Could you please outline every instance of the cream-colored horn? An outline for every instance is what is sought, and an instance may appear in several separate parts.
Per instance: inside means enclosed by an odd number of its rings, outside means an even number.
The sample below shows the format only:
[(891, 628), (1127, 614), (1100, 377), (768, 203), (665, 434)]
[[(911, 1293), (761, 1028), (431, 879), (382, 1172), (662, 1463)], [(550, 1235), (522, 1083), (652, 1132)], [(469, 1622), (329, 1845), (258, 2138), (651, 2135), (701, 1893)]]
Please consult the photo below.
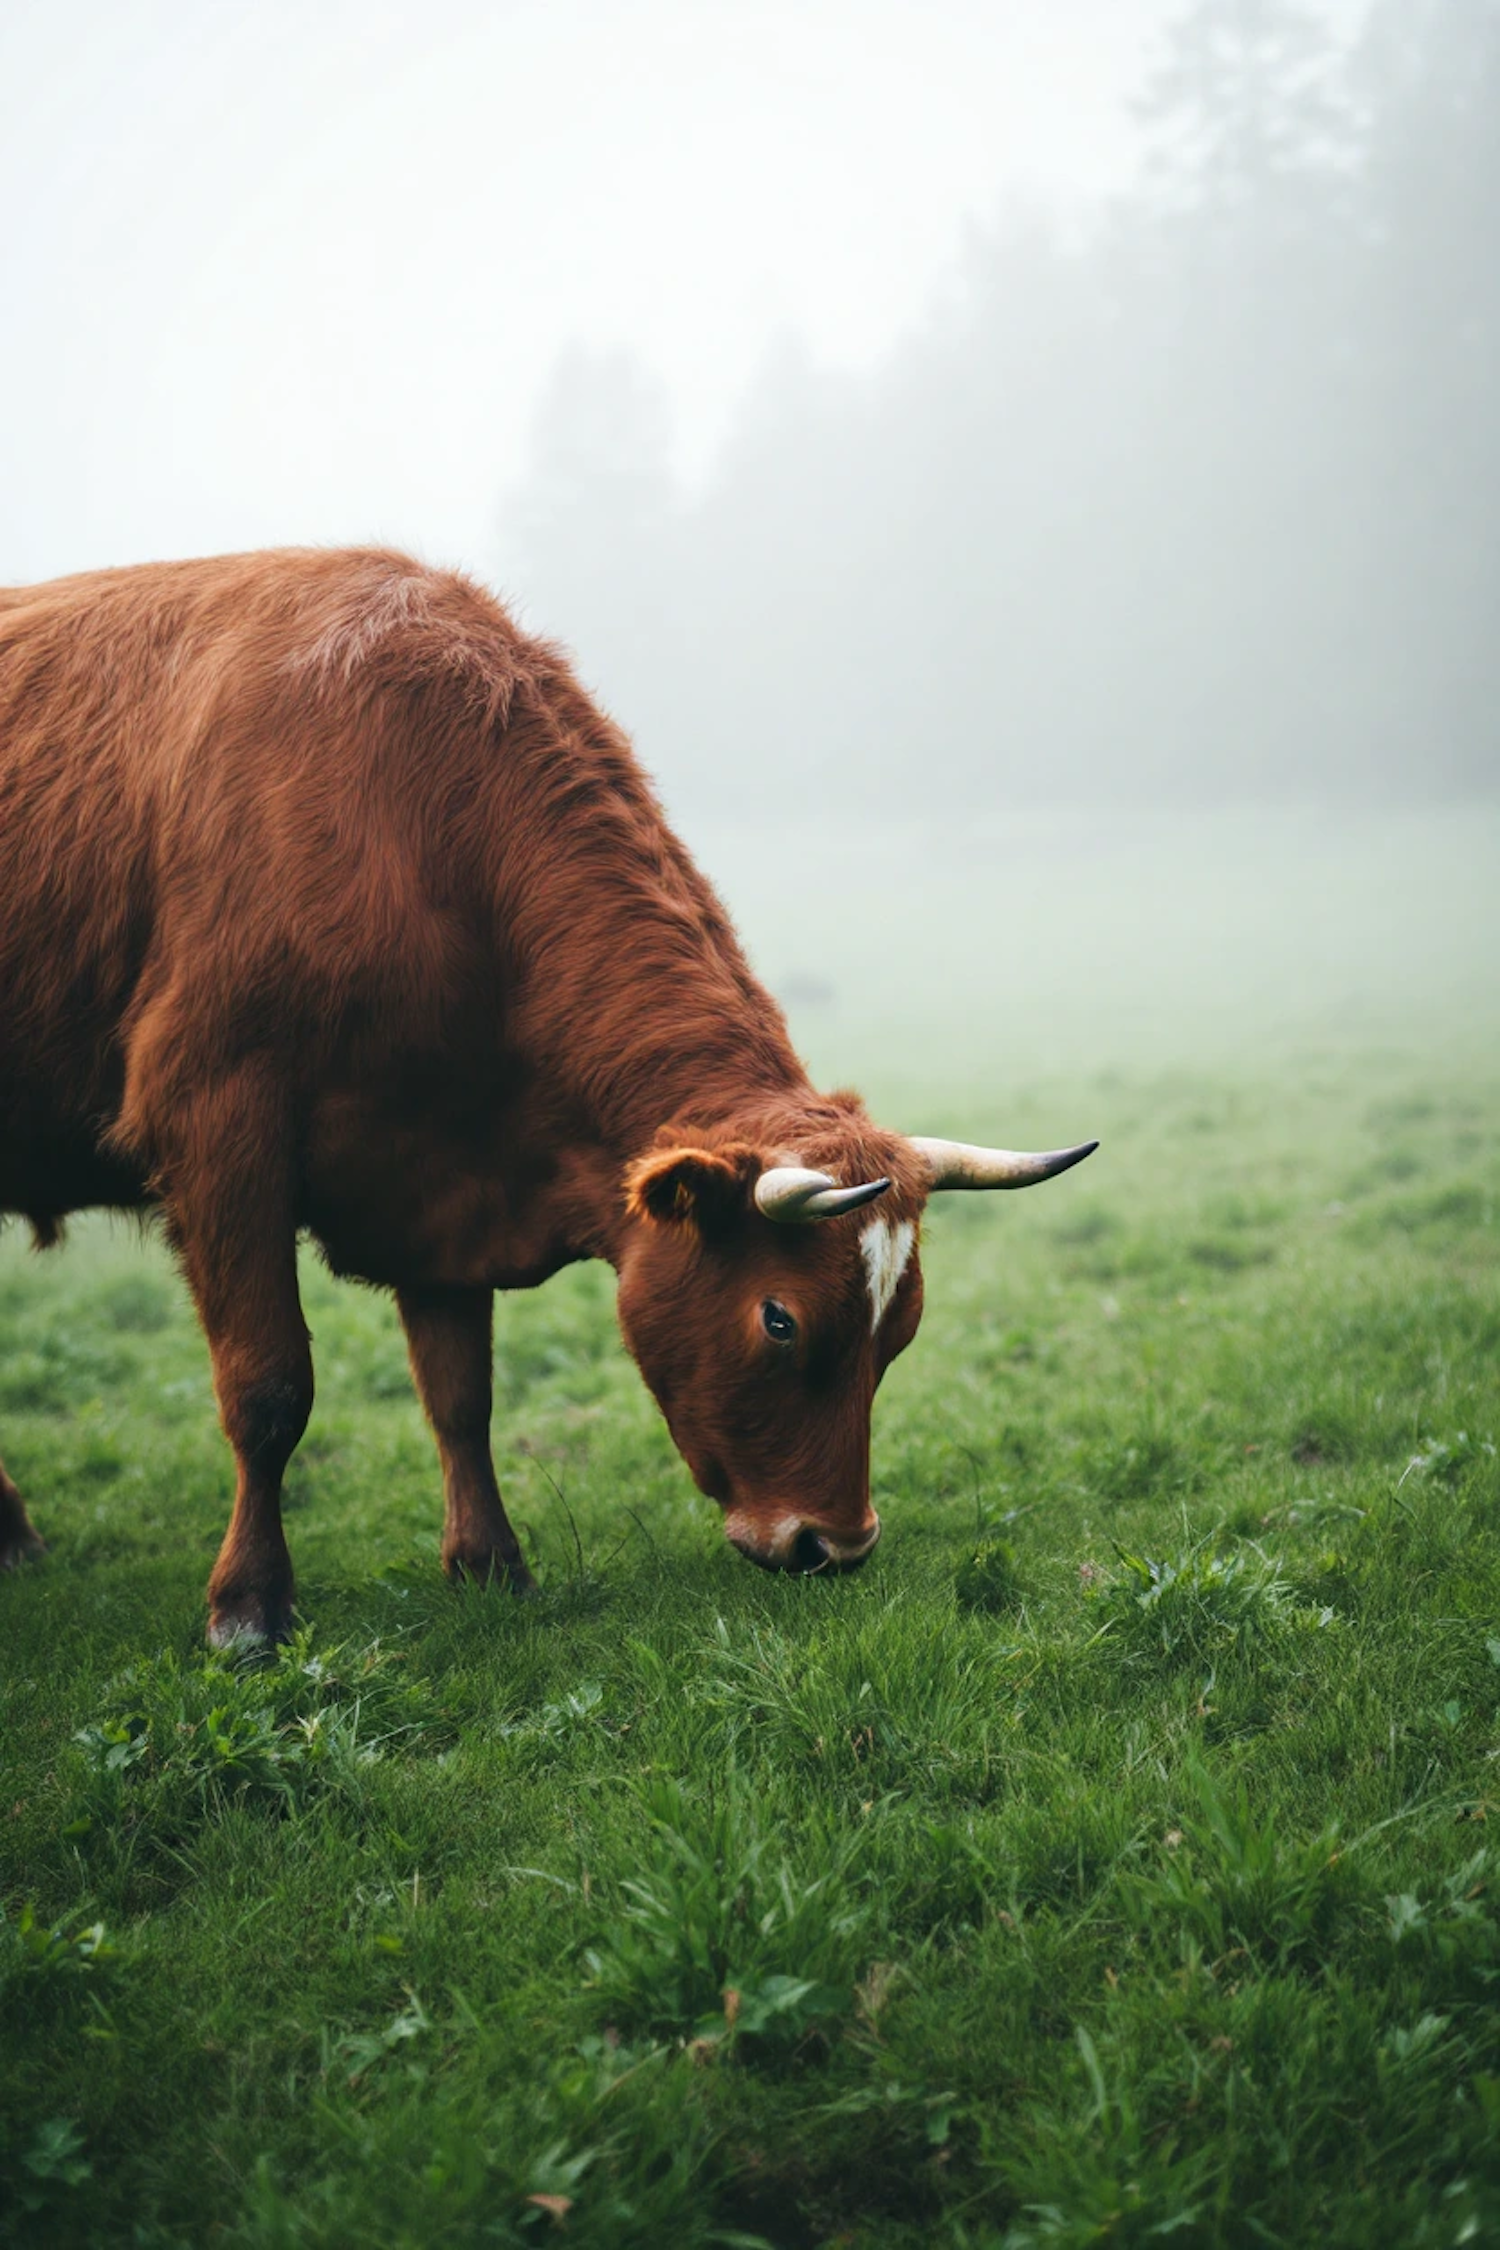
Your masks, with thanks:
[(754, 1190), (754, 1202), (765, 1217), (781, 1224), (802, 1224), (830, 1218), (859, 1208), (885, 1193), (891, 1184), (888, 1177), (844, 1187), (822, 1172), (793, 1166), (778, 1166), (761, 1173)]
[(931, 1138), (912, 1138), (911, 1145), (925, 1160), (932, 1175), (932, 1191), (951, 1189), (1013, 1189), (1037, 1183), (1057, 1175), (1089, 1156), (1100, 1145), (1096, 1140), (1065, 1149), (1039, 1153), (1014, 1152)]

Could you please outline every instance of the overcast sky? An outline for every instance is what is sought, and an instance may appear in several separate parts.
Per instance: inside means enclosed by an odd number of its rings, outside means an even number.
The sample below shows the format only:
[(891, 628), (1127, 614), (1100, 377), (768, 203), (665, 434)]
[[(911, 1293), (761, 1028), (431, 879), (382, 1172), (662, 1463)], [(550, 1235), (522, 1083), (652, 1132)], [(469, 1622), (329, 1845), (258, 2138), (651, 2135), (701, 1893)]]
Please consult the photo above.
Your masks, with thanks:
[(686, 471), (705, 458), (767, 350), (794, 333), (819, 357), (859, 367), (878, 355), (955, 269), (967, 228), (1019, 197), (1084, 213), (1130, 176), (1134, 146), (1126, 103), (1173, 0), (315, 0), (2, 0), (0, 21), (0, 582), (161, 555), (297, 540), (390, 539), (488, 573), (496, 566), (500, 495), (523, 464), (529, 419), (548, 370), (571, 340), (635, 347), (669, 385)]

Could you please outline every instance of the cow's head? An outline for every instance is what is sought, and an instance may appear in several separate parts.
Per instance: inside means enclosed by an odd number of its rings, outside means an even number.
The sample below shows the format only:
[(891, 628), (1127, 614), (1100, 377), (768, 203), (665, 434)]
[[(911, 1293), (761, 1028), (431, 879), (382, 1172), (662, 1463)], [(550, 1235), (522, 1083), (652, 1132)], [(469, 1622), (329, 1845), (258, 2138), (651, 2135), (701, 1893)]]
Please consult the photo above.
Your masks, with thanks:
[(796, 1136), (669, 1133), (627, 1173), (618, 1309), (624, 1336), (698, 1485), (725, 1510), (725, 1532), (742, 1553), (766, 1567), (803, 1572), (856, 1567), (881, 1534), (868, 1489), (873, 1395), (887, 1367), (915, 1336), (923, 1306), (918, 1231), (927, 1195), (943, 1187), (1017, 1187), (1049, 1176), (1088, 1155), (1096, 1143), (1034, 1157), (880, 1133), (854, 1108), (828, 1105)]

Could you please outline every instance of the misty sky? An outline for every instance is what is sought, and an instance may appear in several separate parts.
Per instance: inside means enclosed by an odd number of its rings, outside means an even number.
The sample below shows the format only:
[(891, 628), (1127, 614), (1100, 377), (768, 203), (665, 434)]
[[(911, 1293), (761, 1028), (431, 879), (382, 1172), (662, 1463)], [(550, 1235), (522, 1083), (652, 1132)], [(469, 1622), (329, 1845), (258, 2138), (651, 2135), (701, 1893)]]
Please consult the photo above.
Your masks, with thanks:
[[(1115, 283), (1113, 235), (1091, 263), (975, 239), (1009, 207), (1046, 207), (1079, 229), (1137, 174), (1130, 101), (1180, 0), (140, 0), (0, 0), (0, 584), (146, 558), (287, 542), (387, 540), (476, 571), (577, 648), (587, 676), (628, 722), (775, 980), (817, 969), (853, 1020), (864, 981), (887, 1014), (927, 1022), (934, 992), (1036, 1056), (1076, 1003), (1135, 1041), (1148, 1004), (1176, 1024), (1193, 978), (1233, 1002), (1216, 1019), (1236, 1037), (1254, 987), (1283, 1010), (1492, 986), (1495, 823), (1383, 816), (1375, 800), (1492, 794), (1491, 401), (1457, 348), (1483, 211), (1467, 234), (1446, 202), (1433, 109), (1390, 110), (1420, 160), (1395, 180), (1396, 250), (1367, 291), (1270, 294), (1280, 355), (1255, 323), (1275, 262), (1221, 276), (1245, 335), (1221, 365), (1211, 318), (1159, 350), (1156, 297), (1126, 288), (1102, 357), (1062, 264)], [(631, 351), (667, 387), (678, 448), (667, 531), (609, 518), (613, 493), (582, 480), (576, 509), (530, 455), (532, 418), (570, 344)], [(1355, 846), (1317, 828), (1171, 826), (1201, 768), (1205, 803), (1284, 796), (1304, 770), (1375, 823)], [(751, 767), (776, 792), (819, 776), (841, 817), (767, 853), (738, 786)], [(915, 854), (930, 890), (912, 899), (908, 775), (939, 778), (921, 813), (963, 823), (965, 845)], [(554, 582), (507, 567), (528, 492), (550, 551)], [(846, 827), (849, 760), (858, 756), (863, 809), (904, 808), (886, 840)], [(1102, 835), (1034, 808), (1102, 795)], [(764, 395), (774, 459), (734, 426), (746, 399)], [(968, 323), (924, 318), (984, 270)], [(1350, 30), (1365, 0), (1320, 0), (1324, 20)], [(814, 366), (778, 390), (766, 368)], [(1326, 268), (1346, 279), (1336, 226)]]
[(1130, 176), (1135, 150), (1127, 104), (1169, 0), (755, 0), (490, 0), (253, 0), (7, 0), (0, 26), (0, 582), (151, 556), (298, 540), (386, 539), (492, 571), (501, 494), (523, 465), (530, 413), (548, 371), (570, 340), (633, 346), (670, 387), (685, 470), (704, 460), (766, 353), (790, 332), (824, 361), (866, 366), (931, 299), (962, 254), (965, 226), (1019, 197), (1082, 214)]

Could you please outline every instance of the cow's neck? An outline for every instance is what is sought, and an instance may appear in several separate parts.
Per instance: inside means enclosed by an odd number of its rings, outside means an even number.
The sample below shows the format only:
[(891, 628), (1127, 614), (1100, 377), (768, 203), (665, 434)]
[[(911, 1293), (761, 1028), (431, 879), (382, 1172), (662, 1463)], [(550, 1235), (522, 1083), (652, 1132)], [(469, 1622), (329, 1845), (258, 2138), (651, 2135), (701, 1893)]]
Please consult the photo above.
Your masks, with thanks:
[[(766, 1036), (766, 1023), (725, 1011), (713, 1019), (693, 1021), (685, 995), (680, 1011), (668, 1004), (643, 1011), (606, 1082), (596, 1082), (591, 1094), (605, 1145), (624, 1163), (649, 1149), (665, 1129), (711, 1134), (752, 1130), (760, 1113), (812, 1092), (799, 1063), (779, 1039)], [(768, 1021), (779, 1028), (779, 1014), (767, 998)]]
[(575, 1181), (573, 1227), (581, 1253), (617, 1260), (623, 1217), (621, 1185), (627, 1164), (653, 1147), (665, 1131), (685, 1140), (757, 1134), (762, 1115), (813, 1097), (810, 1085), (790, 1048), (774, 1003), (766, 997), (764, 1019), (730, 1004), (730, 994), (716, 994), (717, 1007), (705, 1009), (698, 992), (659, 987), (628, 1021), (602, 1020), (585, 1000), (575, 1013), (563, 1006), (570, 1055), (591, 1057), (588, 1068), (563, 1063), (572, 1114), (588, 1118), (587, 1157), (568, 1166)]
[[(627, 1163), (653, 1146), (665, 1127), (716, 1134), (753, 1132), (758, 1117), (815, 1098), (776, 1003), (754, 978), (711, 892), (602, 900), (579, 885), (566, 944), (549, 932), (540, 953), (545, 966), (528, 981), (519, 1028), (541, 1082), (556, 1088), (573, 1133), (588, 1146), (589, 1161), (570, 1165), (578, 1180), (569, 1227), (580, 1234), (579, 1254), (614, 1256), (622, 1213), (620, 1183)], [(553, 909), (572, 887), (561, 871), (550, 888)]]
[(541, 1099), (526, 1104), (531, 1126), (549, 1111), (563, 1161), (559, 1210), (578, 1255), (613, 1254), (622, 1217), (620, 1180), (629, 1161), (652, 1146), (662, 1128), (686, 1122), (721, 1130), (812, 1094), (777, 1004), (754, 977), (719, 899), (667, 824), (624, 739), (567, 678), (551, 683), (546, 710), (512, 722), (506, 761), (496, 769), (494, 893), (519, 976), (511, 991), (510, 1037)]

